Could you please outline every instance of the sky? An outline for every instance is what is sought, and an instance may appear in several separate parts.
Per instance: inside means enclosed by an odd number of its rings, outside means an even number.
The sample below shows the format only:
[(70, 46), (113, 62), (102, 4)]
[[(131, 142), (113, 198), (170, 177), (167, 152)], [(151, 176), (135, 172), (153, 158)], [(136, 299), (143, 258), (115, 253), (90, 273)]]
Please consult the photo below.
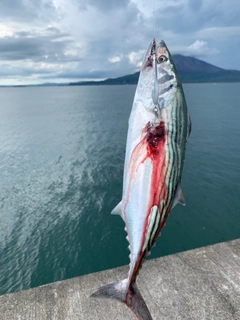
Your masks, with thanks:
[(12, 85), (35, 84), (50, 82), (69, 82), (104, 79), (117, 77), (133, 73), (139, 70), (144, 53), (155, 34), (158, 43), (162, 38), (166, 43), (171, 53), (192, 56), (223, 68), (240, 70), (240, 0), (109, 0), (0, 0), (0, 85)]

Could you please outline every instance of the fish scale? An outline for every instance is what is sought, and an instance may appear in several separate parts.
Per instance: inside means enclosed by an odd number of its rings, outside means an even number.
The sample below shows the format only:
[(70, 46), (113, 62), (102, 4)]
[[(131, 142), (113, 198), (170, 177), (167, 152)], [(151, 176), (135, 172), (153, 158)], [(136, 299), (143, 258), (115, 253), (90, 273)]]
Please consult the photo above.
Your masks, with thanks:
[(182, 87), (170, 53), (163, 40), (157, 46), (154, 38), (147, 50), (143, 61), (130, 116), (125, 158), (122, 200), (111, 213), (120, 215), (124, 220), (130, 252), (130, 263), (128, 277), (124, 280), (101, 287), (92, 293), (91, 297), (104, 298), (111, 298), (125, 303), (140, 320), (153, 320), (147, 306), (136, 285), (136, 278), (143, 263), (166, 221), (171, 209), (178, 203), (185, 204), (181, 186), (181, 178), (185, 155), (186, 144), (191, 128), (191, 124)]

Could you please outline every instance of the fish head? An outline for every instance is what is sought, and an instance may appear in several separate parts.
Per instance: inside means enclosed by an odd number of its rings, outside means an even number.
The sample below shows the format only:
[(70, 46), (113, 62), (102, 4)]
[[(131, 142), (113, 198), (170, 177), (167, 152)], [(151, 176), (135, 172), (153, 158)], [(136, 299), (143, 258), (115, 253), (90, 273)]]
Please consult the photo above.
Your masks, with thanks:
[(148, 47), (145, 54), (143, 59), (141, 68), (137, 87), (135, 95), (135, 100), (140, 101), (141, 101), (145, 108), (147, 109), (151, 109), (153, 104), (152, 99), (152, 89), (154, 82), (154, 56), (156, 47), (156, 43), (154, 38), (153, 40)]
[(158, 106), (159, 110), (167, 107), (176, 94), (178, 87), (182, 85), (178, 77), (176, 69), (171, 55), (163, 39), (156, 47), (156, 57), (155, 57), (157, 65), (156, 66), (157, 71), (158, 93)]
[(162, 109), (167, 107), (176, 94), (178, 86), (181, 86), (181, 82), (179, 80), (175, 66), (170, 53), (164, 41), (161, 41), (157, 46), (156, 44), (155, 37), (150, 44), (146, 52), (143, 60), (141, 69), (137, 88), (136, 93), (137, 100), (141, 100), (145, 108), (149, 111), (154, 113), (159, 118)]

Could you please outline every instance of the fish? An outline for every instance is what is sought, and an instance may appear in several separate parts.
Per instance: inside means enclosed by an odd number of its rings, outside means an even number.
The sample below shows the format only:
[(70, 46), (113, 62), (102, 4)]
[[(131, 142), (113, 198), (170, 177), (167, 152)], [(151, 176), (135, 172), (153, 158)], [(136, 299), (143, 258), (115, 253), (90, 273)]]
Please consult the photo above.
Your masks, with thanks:
[(140, 320), (152, 320), (150, 312), (136, 284), (136, 279), (140, 269), (161, 231), (171, 210), (179, 203), (185, 205), (181, 184), (182, 173), (185, 157), (186, 144), (191, 131), (191, 122), (181, 82), (169, 50), (163, 40), (157, 45), (154, 37), (149, 46), (143, 60), (129, 121), (125, 158), (123, 184), (122, 201), (113, 209), (112, 214), (117, 214), (121, 216), (125, 224), (130, 252), (130, 262), (128, 275), (126, 279), (103, 286), (92, 293), (90, 297), (99, 298), (111, 298), (126, 304)]

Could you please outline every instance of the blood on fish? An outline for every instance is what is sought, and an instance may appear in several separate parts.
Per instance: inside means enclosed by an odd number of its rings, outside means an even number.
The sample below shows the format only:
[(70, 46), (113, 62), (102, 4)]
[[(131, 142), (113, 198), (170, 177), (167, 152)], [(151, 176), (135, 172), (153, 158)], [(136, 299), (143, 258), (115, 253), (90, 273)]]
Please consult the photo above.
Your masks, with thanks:
[[(143, 247), (147, 230), (148, 224), (148, 218), (151, 212), (151, 209), (154, 205), (158, 207), (160, 215), (161, 217), (163, 208), (160, 207), (160, 201), (163, 199), (167, 200), (168, 190), (165, 179), (165, 172), (166, 168), (165, 157), (165, 147), (166, 137), (165, 124), (162, 120), (158, 125), (153, 127), (151, 126), (150, 122), (146, 125), (143, 131), (143, 138), (139, 144), (135, 148), (132, 154), (130, 170), (133, 179), (133, 173), (137, 170), (139, 165), (144, 163), (148, 159), (150, 159), (152, 164), (151, 181), (149, 197), (148, 208), (146, 214), (144, 228), (143, 230), (141, 247)], [(135, 266), (132, 277), (135, 278), (142, 263), (146, 257), (147, 251), (141, 252), (138, 261)], [(160, 223), (151, 245), (153, 244), (163, 226), (160, 218)]]
[(165, 172), (165, 144), (166, 138), (165, 125), (162, 120), (158, 125), (154, 127), (151, 126), (150, 122), (147, 123), (143, 132), (143, 137), (141, 141), (136, 145), (132, 153), (130, 162), (129, 171), (131, 179), (132, 180), (136, 171), (137, 171), (139, 166), (145, 162), (149, 157), (152, 164), (151, 187), (149, 206), (155, 205), (159, 206), (159, 195), (160, 188), (162, 189), (165, 184), (164, 178)]
[[(143, 262), (165, 223), (174, 202), (174, 198), (181, 176), (184, 158), (187, 129), (190, 125), (190, 119), (188, 114), (183, 92), (169, 51), (162, 40), (157, 47), (155, 37), (147, 50), (143, 61), (130, 119), (129, 124), (124, 171), (123, 194), (121, 210), (121, 215), (125, 223), (125, 229), (128, 234), (127, 239), (130, 245), (130, 266), (128, 277), (121, 281), (112, 283), (100, 288), (90, 296), (95, 297), (111, 298), (125, 303), (133, 312), (139, 320), (153, 319), (136, 285), (136, 277)], [(177, 131), (177, 142), (172, 130)], [(161, 84), (165, 83), (166, 88), (162, 88)], [(170, 90), (173, 84), (176, 90)], [(170, 60), (163, 65), (159, 63)]]
[(165, 143), (166, 139), (165, 124), (162, 120), (158, 125), (152, 128), (149, 123), (147, 126), (146, 142), (147, 152), (147, 157), (151, 159), (152, 165), (151, 183), (149, 204), (148, 215), (150, 214), (151, 209), (155, 204), (159, 209), (161, 214), (161, 208), (159, 208), (160, 200), (167, 198), (167, 189), (165, 181), (165, 167), (166, 169), (165, 160)]
[(143, 70), (148, 67), (153, 67), (153, 60), (151, 55), (150, 54), (147, 58), (147, 60), (143, 69)]
[(146, 139), (148, 144), (150, 153), (151, 153), (154, 155), (158, 155), (158, 146), (161, 140), (162, 141), (164, 139), (165, 135), (164, 123), (162, 120), (157, 126), (152, 129), (148, 127)]

